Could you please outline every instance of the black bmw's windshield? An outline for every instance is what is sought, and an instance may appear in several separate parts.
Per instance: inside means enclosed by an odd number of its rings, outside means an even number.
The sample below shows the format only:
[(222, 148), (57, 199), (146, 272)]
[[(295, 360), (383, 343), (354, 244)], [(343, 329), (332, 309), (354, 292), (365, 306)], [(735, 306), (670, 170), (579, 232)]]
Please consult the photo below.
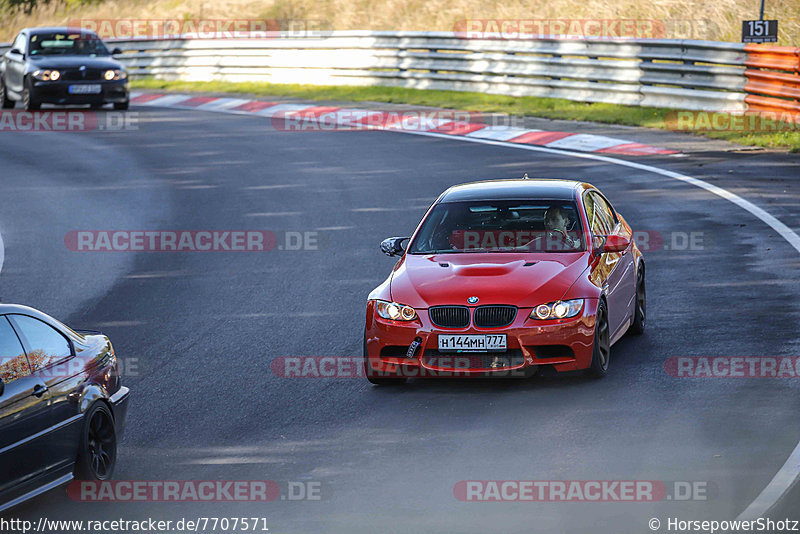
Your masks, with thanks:
[(582, 227), (575, 202), (560, 200), (539, 200), (479, 201), (444, 202), (435, 206), (423, 223), (416, 237), (407, 250), (412, 254), (433, 254), (471, 252), (572, 252), (584, 251), (584, 243)]
[(105, 56), (110, 55), (108, 50), (100, 39), (93, 35), (76, 33), (53, 32), (51, 33), (38, 33), (31, 36), (29, 46), (31, 56), (71, 55), (92, 56)]

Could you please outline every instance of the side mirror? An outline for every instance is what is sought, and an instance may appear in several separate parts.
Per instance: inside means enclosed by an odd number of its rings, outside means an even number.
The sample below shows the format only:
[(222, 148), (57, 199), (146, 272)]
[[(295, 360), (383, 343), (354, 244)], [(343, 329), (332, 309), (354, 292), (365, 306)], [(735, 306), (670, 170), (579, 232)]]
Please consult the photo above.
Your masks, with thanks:
[(123, 51), (118, 47), (117, 47), (113, 49), (111, 53), (113, 55), (117, 55), (122, 54)]
[(605, 237), (605, 241), (602, 247), (602, 252), (611, 253), (617, 253), (624, 252), (629, 247), (631, 242), (628, 238), (618, 235), (610, 235)]
[(9, 54), (22, 55), (21, 51), (19, 49), (13, 48), (8, 52)]
[(405, 250), (402, 244), (404, 240), (405, 241), (410, 239), (410, 237), (393, 237), (385, 239), (381, 242), (380, 247), (381, 251), (385, 254), (389, 256), (394, 256), (403, 254)]
[(4, 392), (5, 384), (3, 380), (1, 378), (0, 381), (0, 396), (1, 398)]

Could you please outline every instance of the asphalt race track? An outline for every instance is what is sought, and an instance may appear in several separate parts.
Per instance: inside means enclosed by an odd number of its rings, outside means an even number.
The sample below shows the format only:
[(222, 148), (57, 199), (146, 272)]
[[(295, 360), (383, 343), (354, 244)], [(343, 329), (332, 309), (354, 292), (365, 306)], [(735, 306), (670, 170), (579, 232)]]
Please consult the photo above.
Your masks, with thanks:
[[(0, 133), (2, 192), (0, 231), (6, 249), (0, 282), (1, 300), (35, 306), (75, 327), (101, 330), (111, 337), (133, 395), (125, 435), (120, 446), (115, 480), (275, 480), (284, 491), (289, 481), (319, 483), (320, 499), (261, 503), (79, 503), (59, 489), (7, 513), (21, 518), (118, 519), (226, 516), (266, 517), (270, 532), (649, 532), (648, 519), (734, 519), (759, 495), (800, 441), (800, 379), (679, 379), (665, 372), (665, 360), (677, 356), (800, 356), (798, 252), (761, 221), (734, 204), (691, 185), (659, 174), (569, 156), (389, 132), (280, 132), (261, 119), (193, 111), (141, 108), (137, 131), (78, 133)], [(599, 187), (636, 230), (658, 232), (667, 246), (646, 252), (649, 318), (645, 336), (624, 338), (613, 347), (610, 374), (601, 381), (578, 377), (537, 377), (527, 380), (413, 380), (403, 387), (373, 387), (361, 378), (282, 378), (269, 368), (274, 358), (292, 356), (360, 356), (366, 295), (387, 276), (394, 262), (377, 250), (382, 238), (410, 233), (429, 204), (449, 185), (483, 178), (520, 176), (524, 174), (583, 179)], [(800, 226), (797, 155), (700, 153), (682, 157), (639, 157), (635, 161), (688, 173), (735, 192), (767, 210), (796, 231)], [(501, 503), (459, 502), (453, 488), (461, 480), (641, 480), (702, 482), (707, 489), (705, 500), (643, 502)], [(65, 247), (65, 235), (72, 230), (261, 230), (317, 233), (319, 249), (258, 252), (74, 252)], [(693, 232), (702, 234), (700, 247), (671, 246)]]

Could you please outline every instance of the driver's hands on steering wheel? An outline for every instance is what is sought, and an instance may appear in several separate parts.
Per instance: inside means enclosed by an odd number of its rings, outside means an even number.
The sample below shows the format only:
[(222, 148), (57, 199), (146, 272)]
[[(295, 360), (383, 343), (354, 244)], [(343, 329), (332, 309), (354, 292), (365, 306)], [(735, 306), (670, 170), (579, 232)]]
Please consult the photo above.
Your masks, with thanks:
[(553, 236), (558, 236), (568, 247), (573, 248), (577, 247), (576, 240), (569, 236), (566, 231), (562, 229), (557, 228), (548, 230), (548, 235)]

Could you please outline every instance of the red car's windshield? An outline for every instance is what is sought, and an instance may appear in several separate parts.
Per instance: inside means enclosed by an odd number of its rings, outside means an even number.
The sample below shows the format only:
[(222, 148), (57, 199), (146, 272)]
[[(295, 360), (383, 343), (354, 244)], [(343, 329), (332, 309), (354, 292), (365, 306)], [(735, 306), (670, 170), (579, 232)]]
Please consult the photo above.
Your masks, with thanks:
[(468, 252), (577, 252), (585, 250), (582, 228), (576, 203), (572, 201), (556, 200), (517, 200), (479, 201), (444, 202), (435, 206), (423, 223), (418, 233), (408, 249), (410, 254), (434, 254)]

